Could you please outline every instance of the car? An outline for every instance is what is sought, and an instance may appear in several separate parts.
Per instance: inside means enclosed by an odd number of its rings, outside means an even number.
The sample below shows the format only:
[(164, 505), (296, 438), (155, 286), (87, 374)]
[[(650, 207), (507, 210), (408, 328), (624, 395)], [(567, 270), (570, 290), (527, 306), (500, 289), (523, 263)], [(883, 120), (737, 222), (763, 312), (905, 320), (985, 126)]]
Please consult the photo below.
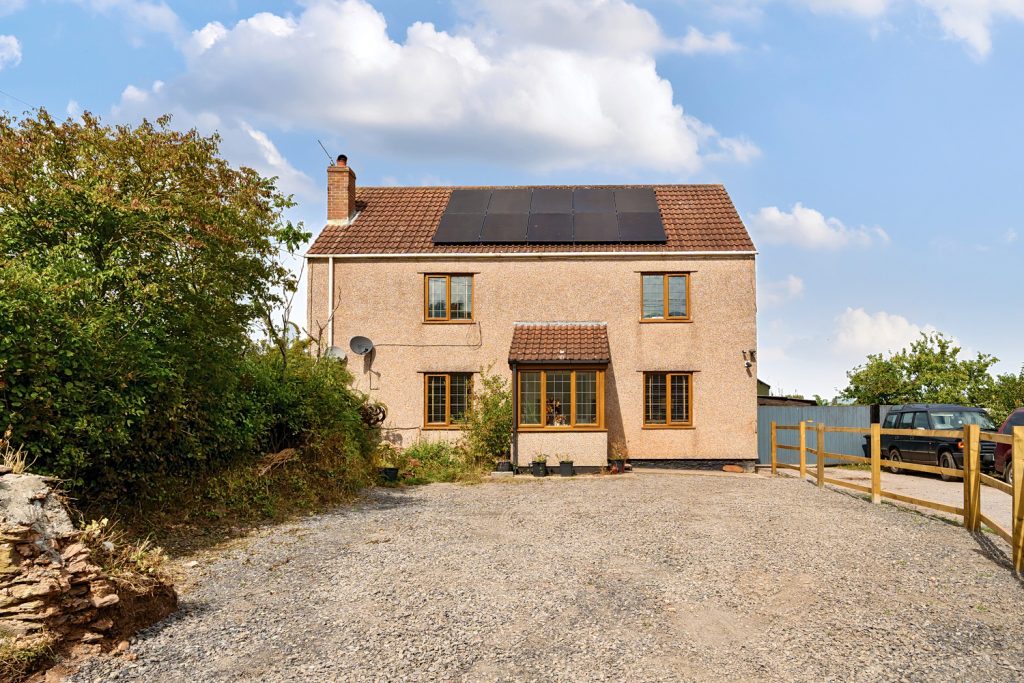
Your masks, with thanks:
[[(950, 469), (963, 469), (963, 449), (962, 432), (964, 425), (977, 424), (982, 431), (994, 432), (996, 428), (991, 418), (984, 409), (951, 404), (907, 404), (893, 407), (886, 416), (881, 429), (950, 431), (950, 437), (886, 435), (883, 431), (881, 438), (881, 449), (882, 457), (896, 463), (902, 462), (928, 464)], [(995, 469), (995, 442), (982, 441), (980, 445), (980, 459), (983, 472)], [(888, 467), (891, 472), (898, 473), (904, 469), (896, 465)], [(956, 477), (941, 474), (943, 481), (951, 481)]]
[[(1012, 484), (1012, 446), (1008, 444), (997, 444), (995, 452), (994, 467), (995, 472), (1008, 484)], [(1020, 426), (1024, 426), (1024, 407), (1014, 410), (1007, 418), (999, 429), (999, 434), (1012, 434), (1014, 427)]]

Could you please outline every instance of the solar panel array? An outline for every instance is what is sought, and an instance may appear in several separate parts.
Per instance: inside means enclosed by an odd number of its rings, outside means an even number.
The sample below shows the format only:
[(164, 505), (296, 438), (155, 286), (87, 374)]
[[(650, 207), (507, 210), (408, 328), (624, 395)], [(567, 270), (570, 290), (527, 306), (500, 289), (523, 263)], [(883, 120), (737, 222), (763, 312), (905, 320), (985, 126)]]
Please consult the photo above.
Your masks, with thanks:
[(634, 187), (617, 189), (593, 188), (577, 188), (456, 189), (452, 192), (432, 241), (436, 244), (520, 243), (548, 244), (557, 243), (665, 243), (667, 239), (653, 187)]

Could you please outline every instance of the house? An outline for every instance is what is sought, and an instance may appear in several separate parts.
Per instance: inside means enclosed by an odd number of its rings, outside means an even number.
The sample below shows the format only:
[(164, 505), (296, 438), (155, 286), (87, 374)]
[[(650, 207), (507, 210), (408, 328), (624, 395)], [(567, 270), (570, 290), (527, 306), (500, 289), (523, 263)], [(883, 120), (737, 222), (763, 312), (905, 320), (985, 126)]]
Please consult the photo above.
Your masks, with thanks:
[(583, 469), (606, 466), (610, 450), (625, 451), (634, 462), (751, 463), (757, 458), (755, 248), (724, 187), (716, 185), (505, 187), (357, 187), (356, 175), (343, 155), (328, 171), (328, 221), (307, 253), (309, 330), (321, 348), (346, 357), (358, 388), (386, 405), (385, 437), (401, 446), (419, 439), (456, 439), (480, 369), (503, 375), (514, 389), (516, 422), (511, 455), (520, 467), (541, 454), (552, 464), (567, 454)]

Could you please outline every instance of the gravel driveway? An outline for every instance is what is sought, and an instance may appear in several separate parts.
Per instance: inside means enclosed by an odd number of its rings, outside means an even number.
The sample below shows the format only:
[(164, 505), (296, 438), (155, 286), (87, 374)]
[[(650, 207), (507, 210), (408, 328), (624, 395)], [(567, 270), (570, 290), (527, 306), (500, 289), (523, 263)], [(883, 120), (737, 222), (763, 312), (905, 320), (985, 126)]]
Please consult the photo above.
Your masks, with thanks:
[(1006, 549), (987, 536), (974, 537), (942, 521), (785, 478), (652, 473), (492, 483), (474, 486), (442, 485), (372, 492), (361, 504), (258, 532), (243, 545), (195, 568), (197, 585), (184, 596), (182, 612), (139, 636), (126, 657), (94, 658), (73, 681), (435, 681), (734, 681), (1022, 680), (1024, 676), (1024, 586), (1005, 565)]

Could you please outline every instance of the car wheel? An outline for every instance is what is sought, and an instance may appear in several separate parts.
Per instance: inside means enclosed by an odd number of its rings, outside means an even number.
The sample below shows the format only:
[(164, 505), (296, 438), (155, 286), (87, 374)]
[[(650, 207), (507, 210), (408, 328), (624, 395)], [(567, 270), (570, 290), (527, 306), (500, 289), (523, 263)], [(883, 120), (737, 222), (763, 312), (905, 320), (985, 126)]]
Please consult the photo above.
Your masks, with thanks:
[[(939, 466), (948, 469), (958, 469), (952, 454), (947, 451), (945, 451), (939, 454)], [(940, 474), (942, 481), (949, 482), (958, 479), (956, 477), (945, 474)]]
[(1004, 465), (1003, 478), (1006, 484), (1012, 485), (1013, 481), (1013, 466), (1012, 459), (1008, 459)]
[[(888, 459), (893, 462), (898, 463), (902, 462), (902, 457), (900, 451), (894, 448), (889, 451)], [(888, 467), (888, 471), (894, 474), (898, 474), (902, 472), (902, 468), (894, 465)]]

